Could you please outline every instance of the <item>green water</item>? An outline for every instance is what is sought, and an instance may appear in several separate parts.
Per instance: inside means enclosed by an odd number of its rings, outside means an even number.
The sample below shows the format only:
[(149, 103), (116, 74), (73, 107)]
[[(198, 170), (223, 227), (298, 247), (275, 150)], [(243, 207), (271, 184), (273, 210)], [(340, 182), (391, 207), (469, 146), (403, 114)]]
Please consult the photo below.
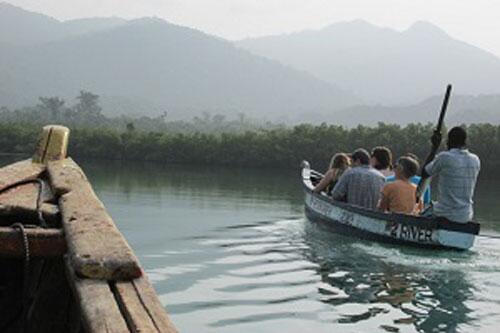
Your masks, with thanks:
[[(136, 252), (174, 323), (181, 332), (389, 332), (497, 332), (500, 324), (500, 239), (478, 238), (473, 249), (466, 252), (421, 250), (412, 248), (390, 246), (337, 235), (306, 220), (303, 213), (303, 197), (297, 171), (226, 169), (139, 164), (90, 161), (79, 161), (120, 229)], [(482, 224), (482, 232), (500, 236), (500, 180), (482, 179), (476, 192), (476, 217)]]

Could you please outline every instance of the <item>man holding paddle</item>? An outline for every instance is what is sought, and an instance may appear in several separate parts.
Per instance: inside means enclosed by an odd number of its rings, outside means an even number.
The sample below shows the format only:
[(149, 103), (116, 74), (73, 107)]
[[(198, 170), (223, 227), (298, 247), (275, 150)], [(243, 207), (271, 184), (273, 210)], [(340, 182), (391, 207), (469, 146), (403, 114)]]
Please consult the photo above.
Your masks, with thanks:
[[(438, 176), (438, 201), (433, 206), (428, 214), (439, 217), (443, 217), (449, 220), (456, 222), (465, 223), (472, 220), (473, 214), (473, 195), (480, 168), (480, 161), (477, 155), (470, 153), (466, 148), (466, 141), (467, 135), (465, 129), (458, 127), (453, 127), (448, 133), (447, 146), (448, 150), (440, 153), (429, 163), (423, 169), (423, 178), (434, 176)], [(433, 145), (439, 146), (441, 139), (441, 135), (435, 132), (432, 138)]]
[(467, 134), (465, 129), (461, 127), (454, 127), (448, 132), (447, 145), (448, 150), (435, 155), (441, 143), (441, 132), (448, 103), (451, 92), (452, 86), (448, 85), (439, 118), (438, 124), (431, 138), (432, 148), (430, 153), (422, 169), (422, 177), (417, 189), (417, 200), (421, 200), (422, 191), (428, 183), (430, 176), (438, 176), (438, 201), (422, 214), (426, 216), (430, 216), (443, 217), (451, 221), (463, 223), (470, 221), (473, 217), (473, 195), (480, 168), (480, 161), (477, 155), (470, 153), (466, 148), (466, 144)]

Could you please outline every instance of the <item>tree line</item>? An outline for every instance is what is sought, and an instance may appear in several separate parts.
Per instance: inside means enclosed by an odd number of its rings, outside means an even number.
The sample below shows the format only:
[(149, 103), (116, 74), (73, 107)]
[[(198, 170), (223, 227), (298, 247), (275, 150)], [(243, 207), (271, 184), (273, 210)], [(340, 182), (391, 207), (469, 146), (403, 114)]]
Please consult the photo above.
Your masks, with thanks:
[(80, 91), (73, 105), (69, 105), (64, 99), (57, 96), (47, 97), (39, 97), (37, 105), (14, 109), (0, 106), (0, 123), (20, 123), (44, 125), (50, 123), (55, 123), (67, 126), (71, 128), (86, 129), (103, 128), (108, 129), (123, 130), (132, 128), (143, 131), (149, 131), (190, 134), (199, 133), (239, 133), (249, 130), (256, 130), (262, 128), (279, 128), (285, 125), (250, 119), (240, 112), (231, 118), (221, 114), (213, 114), (205, 112), (188, 120), (168, 120), (168, 111), (164, 111), (154, 116), (144, 116), (136, 117), (123, 115), (111, 117), (103, 114), (99, 95), (86, 91)]
[[(131, 126), (122, 130), (102, 127), (96, 128), (73, 128), (70, 137), (69, 154), (76, 158), (87, 158), (158, 161), (166, 163), (174, 163), (198, 165), (219, 165), (284, 168), (297, 168), (303, 159), (309, 160), (314, 168), (322, 170), (326, 167), (332, 155), (337, 152), (350, 152), (359, 147), (369, 149), (379, 145), (388, 146), (396, 157), (410, 151), (423, 159), (430, 149), (429, 139), (433, 128), (432, 124), (411, 124), (404, 126), (380, 123), (375, 127), (360, 126), (350, 129), (341, 126), (324, 124), (317, 125), (303, 124), (296, 126), (254, 130), (237, 133), (179, 133), (138, 130)], [(479, 155), (484, 168), (492, 170), (500, 165), (500, 126), (488, 124), (467, 125), (469, 149)], [(42, 126), (37, 124), (0, 122), (0, 153), (32, 153)]]

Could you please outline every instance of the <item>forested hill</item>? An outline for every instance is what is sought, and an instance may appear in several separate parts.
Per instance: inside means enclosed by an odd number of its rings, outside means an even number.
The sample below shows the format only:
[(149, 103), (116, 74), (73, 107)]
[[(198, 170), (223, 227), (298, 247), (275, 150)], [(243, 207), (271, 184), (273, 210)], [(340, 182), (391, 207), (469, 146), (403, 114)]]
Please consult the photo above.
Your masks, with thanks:
[[(109, 114), (126, 112), (142, 115), (160, 114), (166, 111), (170, 117), (191, 117), (205, 111), (215, 111), (219, 113), (234, 114), (242, 112), (252, 116), (265, 116), (276, 119), (284, 115), (296, 115), (334, 110), (358, 103), (357, 99), (350, 94), (309, 74), (296, 70), (237, 48), (231, 43), (196, 30), (174, 25), (160, 19), (146, 18), (124, 22), (104, 20), (99, 28), (91, 31), (84, 20), (67, 24), (4, 4), (0, 7), (0, 20), (2, 28), (0, 43), (2, 54), (0, 58), (0, 106), (18, 106), (34, 104), (39, 96), (58, 96), (64, 98), (74, 96), (81, 90), (89, 90), (100, 95), (105, 105), (104, 112)], [(66, 33), (70, 27), (82, 33)], [(22, 45), (14, 45), (17, 40), (22, 40)], [(10, 22), (8, 29), (4, 29), (6, 22)]]
[[(403, 125), (411, 123), (424, 123), (436, 121), (443, 100), (443, 96), (434, 96), (413, 105), (405, 106), (395, 106), (391, 107), (378, 105), (370, 106), (358, 106), (352, 107), (336, 112), (331, 113), (327, 119), (329, 122), (349, 127), (354, 127), (360, 124), (371, 126), (375, 125), (379, 122), (383, 122)], [(466, 95), (453, 95), (450, 100), (446, 117), (446, 124), (451, 125), (482, 123), (500, 124), (500, 94), (496, 95), (480, 95), (476, 96)], [(318, 117), (318, 121), (327, 117)]]
[(438, 27), (428, 22), (417, 22), (405, 31), (399, 31), (377, 26), (361, 20), (336, 23), (319, 30), (313, 30), (281, 35), (242, 40), (237, 45), (258, 55), (262, 55), (298, 69), (306, 71), (326, 81), (336, 82), (341, 88), (352, 91), (370, 104), (399, 105), (408, 105), (415, 104), (426, 98), (440, 93), (447, 83), (453, 83), (457, 94), (500, 94), (500, 60), (497, 56), (452, 37)]
[(38, 13), (30, 12), (18, 7), (9, 4), (5, 2), (0, 2), (0, 44), (23, 45), (33, 45), (98, 31), (112, 28), (126, 23), (126, 20), (117, 17), (81, 19), (70, 20), (62, 22), (53, 18)]

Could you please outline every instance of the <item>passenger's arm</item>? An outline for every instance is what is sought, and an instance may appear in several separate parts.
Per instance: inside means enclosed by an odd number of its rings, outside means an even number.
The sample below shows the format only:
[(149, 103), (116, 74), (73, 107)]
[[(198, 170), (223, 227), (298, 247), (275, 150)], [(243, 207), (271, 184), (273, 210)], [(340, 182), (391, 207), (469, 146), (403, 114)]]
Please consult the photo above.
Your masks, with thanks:
[(347, 193), (347, 189), (348, 177), (350, 177), (346, 174), (343, 174), (337, 182), (335, 186), (332, 191), (332, 198), (335, 200), (340, 201), (344, 201)]
[(412, 215), (418, 215), (423, 211), (424, 207), (424, 205), (422, 201), (420, 201), (415, 205), (414, 214)]
[(378, 209), (385, 212), (388, 211), (389, 211), (389, 206), (388, 187), (386, 186), (384, 186), (380, 194), (380, 199), (378, 205)]
[(331, 169), (327, 171), (327, 172), (321, 180), (315, 187), (312, 192), (319, 193), (325, 189), (332, 181), (334, 179), (335, 173), (334, 169)]

